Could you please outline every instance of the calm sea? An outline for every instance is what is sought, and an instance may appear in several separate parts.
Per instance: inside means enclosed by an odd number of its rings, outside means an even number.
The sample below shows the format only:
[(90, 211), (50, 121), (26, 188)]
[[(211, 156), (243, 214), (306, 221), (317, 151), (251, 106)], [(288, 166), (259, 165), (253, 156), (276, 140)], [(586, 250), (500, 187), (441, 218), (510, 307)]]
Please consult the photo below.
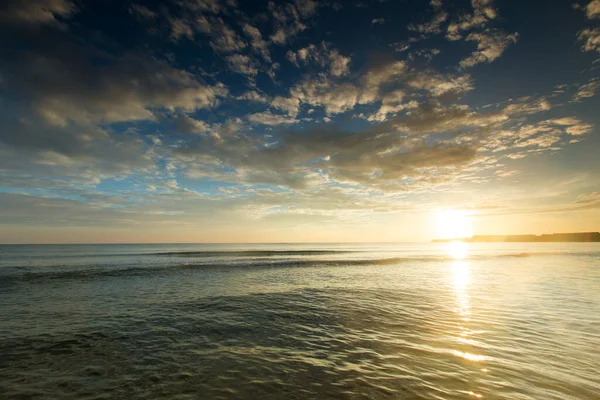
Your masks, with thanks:
[(200, 399), (561, 399), (600, 399), (600, 244), (439, 244), (167, 245), (74, 245), (0, 246), (0, 398), (47, 399)]

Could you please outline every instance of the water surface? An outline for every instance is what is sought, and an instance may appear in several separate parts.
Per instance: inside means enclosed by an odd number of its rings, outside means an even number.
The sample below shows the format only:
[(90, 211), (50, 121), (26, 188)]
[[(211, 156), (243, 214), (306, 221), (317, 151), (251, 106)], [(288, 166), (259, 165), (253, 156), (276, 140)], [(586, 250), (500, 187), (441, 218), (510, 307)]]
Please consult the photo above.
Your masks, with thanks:
[(569, 243), (439, 244), (249, 245), (144, 245), (0, 246), (0, 392), (3, 398), (64, 399), (200, 398), (297, 399), (454, 399), (477, 398), (502, 399), (598, 399), (600, 388), (600, 244)]

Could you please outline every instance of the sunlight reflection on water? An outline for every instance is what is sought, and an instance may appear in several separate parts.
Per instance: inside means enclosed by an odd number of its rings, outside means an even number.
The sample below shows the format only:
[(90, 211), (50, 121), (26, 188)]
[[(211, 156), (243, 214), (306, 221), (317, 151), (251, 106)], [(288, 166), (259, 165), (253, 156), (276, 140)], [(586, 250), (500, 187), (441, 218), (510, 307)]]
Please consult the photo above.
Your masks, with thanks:
[(454, 259), (465, 259), (468, 255), (468, 247), (467, 243), (458, 241), (447, 242), (447, 251), (449, 256)]
[[(469, 328), (469, 324), (471, 319), (471, 297), (469, 292), (471, 283), (471, 266), (468, 260), (469, 252), (469, 248), (467, 244), (463, 242), (449, 242), (447, 248), (448, 255), (454, 260), (450, 262), (451, 270), (450, 279), (456, 298), (456, 306), (455, 311), (459, 317), (459, 337), (455, 340), (463, 346), (475, 347), (477, 344), (477, 335), (482, 331), (475, 331)], [(478, 363), (491, 360), (491, 358), (482, 354), (477, 354), (472, 352), (455, 349), (453, 352), (454, 355), (465, 360)], [(481, 399), (482, 395), (470, 390), (467, 394)], [(487, 373), (487, 369), (483, 368), (482, 371)]]

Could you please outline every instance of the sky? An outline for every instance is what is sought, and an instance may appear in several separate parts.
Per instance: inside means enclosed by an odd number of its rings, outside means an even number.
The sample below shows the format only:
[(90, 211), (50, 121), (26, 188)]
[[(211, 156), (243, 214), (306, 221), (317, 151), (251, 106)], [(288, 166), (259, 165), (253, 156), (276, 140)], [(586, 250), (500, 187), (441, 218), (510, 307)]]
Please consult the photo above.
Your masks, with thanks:
[(399, 0), (315, 1), (170, 0), (158, 1), (9, 0), (0, 5), (0, 243), (287, 242), (348, 242), (424, 241), (458, 235), (600, 231), (600, 0), (585, 1)]

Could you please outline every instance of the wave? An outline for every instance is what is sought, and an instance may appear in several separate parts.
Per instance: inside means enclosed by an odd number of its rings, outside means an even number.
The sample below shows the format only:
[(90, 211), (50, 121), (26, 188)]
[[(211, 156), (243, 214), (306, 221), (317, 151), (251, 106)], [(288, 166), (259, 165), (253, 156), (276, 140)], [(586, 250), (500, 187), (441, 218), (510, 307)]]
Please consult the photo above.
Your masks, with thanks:
[[(168, 252), (137, 254), (132, 255), (185, 257), (204, 258), (246, 257), (263, 258), (289, 256), (316, 256), (367, 253), (367, 251), (361, 250), (265, 250), (249, 250), (247, 251), (196, 251)], [(523, 258), (535, 256), (586, 256), (600, 253), (588, 252), (579, 252), (560, 251), (556, 252), (538, 252), (530, 253), (526, 252), (516, 253), (490, 254), (474, 254), (465, 256), (463, 259), (468, 260), (475, 260), (493, 258)], [(456, 258), (446, 254), (439, 255), (417, 256), (398, 257), (392, 258), (400, 260), (427, 261), (432, 261), (454, 260)], [(390, 253), (398, 253), (393, 250), (376, 251), (381, 254)], [(393, 259), (388, 257), (383, 259)]]
[(311, 260), (305, 259), (276, 261), (254, 260), (245, 260), (241, 262), (219, 263), (212, 262), (188, 264), (179, 263), (170, 265), (136, 266), (118, 268), (104, 267), (96, 267), (72, 270), (52, 270), (52, 266), (44, 267), (44, 271), (37, 271), (19, 272), (8, 275), (4, 275), (0, 281), (0, 286), (21, 281), (32, 283), (41, 283), (58, 280), (87, 280), (100, 278), (146, 276), (161, 274), (166, 274), (187, 269), (200, 268), (271, 268), (276, 267), (280, 268), (293, 267), (324, 266), (380, 265), (389, 264), (394, 264), (409, 260), (409, 258), (385, 258), (383, 259), (327, 260)]
[(435, 256), (420, 256), (373, 258), (353, 259), (299, 259), (277, 260), (244, 260), (244, 262), (223, 264), (201, 263), (192, 263), (184, 264), (181, 266), (185, 268), (202, 267), (289, 267), (314, 266), (345, 266), (368, 265), (389, 265), (407, 263), (432, 262), (470, 261), (499, 258), (525, 258), (541, 254), (519, 253), (513, 254), (485, 255), (475, 255), (462, 258), (457, 258), (445, 255)]
[(4, 275), (0, 283), (0, 287), (18, 282), (43, 283), (59, 280), (90, 280), (104, 278), (147, 276), (175, 273), (174, 272), (200, 268), (204, 269), (249, 268), (257, 269), (264, 268), (296, 268), (321, 266), (322, 267), (336, 267), (366, 265), (391, 265), (406, 262), (444, 261), (440, 258), (424, 258), (396, 257), (394, 258), (366, 259), (348, 259), (332, 260), (298, 259), (294, 260), (268, 261), (263, 259), (245, 260), (239, 262), (217, 263), (213, 262), (199, 263), (180, 263), (169, 265), (135, 266), (118, 268), (104, 267), (96, 267), (72, 270), (51, 270), (52, 266), (44, 267), (44, 271), (31, 271)]
[[(598, 255), (598, 253), (553, 253), (549, 252), (531, 253), (480, 254), (467, 256), (463, 258), (456, 258), (446, 255), (408, 256), (398, 257), (326, 259), (320, 258), (275, 259), (270, 257), (277, 255), (326, 255), (356, 252), (347, 251), (244, 251), (242, 252), (200, 252), (158, 253), (162, 255), (181, 255), (207, 259), (203, 261), (186, 263), (158, 264), (150, 265), (146, 264), (114, 267), (114, 265), (80, 265), (75, 269), (64, 270), (64, 265), (48, 265), (39, 270), (31, 270), (27, 267), (6, 266), (1, 269), (11, 272), (3, 275), (0, 281), (0, 287), (18, 282), (43, 282), (66, 279), (83, 280), (102, 278), (133, 276), (146, 276), (156, 274), (168, 274), (189, 269), (234, 268), (288, 268), (321, 267), (368, 266), (376, 266), (415, 263), (469, 261), (478, 261), (509, 258), (525, 258), (532, 257), (565, 255), (570, 256), (583, 256)], [(228, 256), (239, 257), (245, 257), (255, 256), (253, 259), (241, 258), (237, 259), (209, 260), (210, 256), (215, 258)]]
[(355, 253), (359, 251), (345, 250), (272, 250), (249, 250), (245, 251), (193, 251), (171, 252), (147, 253), (146, 255), (168, 256), (187, 257), (204, 257), (208, 258), (227, 257), (264, 257), (287, 256), (299, 256), (322, 255), (328, 255), (350, 253)]

